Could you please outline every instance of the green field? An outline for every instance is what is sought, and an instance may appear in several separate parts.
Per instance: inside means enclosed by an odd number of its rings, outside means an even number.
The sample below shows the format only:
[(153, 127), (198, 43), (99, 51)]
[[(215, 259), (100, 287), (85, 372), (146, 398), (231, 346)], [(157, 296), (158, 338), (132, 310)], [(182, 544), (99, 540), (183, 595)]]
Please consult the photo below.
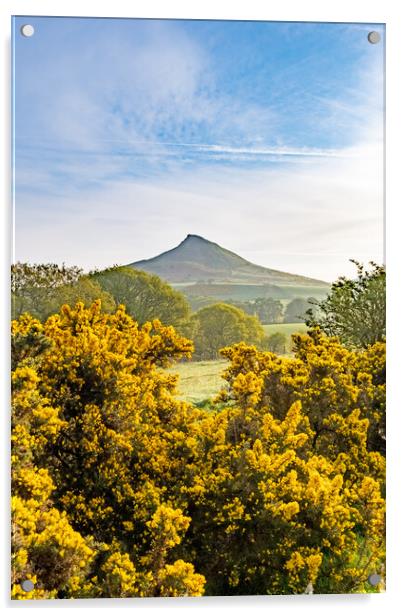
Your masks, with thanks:
[(194, 282), (192, 283), (173, 283), (173, 287), (185, 294), (192, 307), (193, 310), (197, 310), (201, 307), (219, 302), (242, 301), (247, 301), (254, 300), (259, 297), (267, 297), (280, 300), (286, 306), (293, 298), (300, 297), (306, 299), (310, 297), (320, 300), (325, 298), (329, 290), (329, 286), (285, 285), (263, 284), (206, 283)]
[(213, 360), (209, 361), (190, 362), (177, 364), (167, 371), (179, 375), (178, 390), (179, 397), (184, 400), (197, 404), (216, 396), (225, 384), (225, 381), (220, 376), (228, 364), (227, 360)]
[[(222, 379), (221, 374), (229, 363), (225, 360), (205, 360), (203, 361), (179, 363), (168, 369), (168, 372), (179, 375), (178, 388), (178, 396), (179, 398), (197, 405), (215, 397), (224, 386), (226, 382)], [(287, 337), (287, 346), (290, 352), (291, 346), (291, 333), (304, 332), (308, 329), (304, 323), (291, 323), (287, 324), (272, 324), (263, 326), (267, 336), (277, 332), (284, 333)]]
[(301, 322), (302, 323), (283, 323), (263, 325), (264, 330), (267, 335), (271, 335), (277, 332), (283, 333), (290, 337), (294, 333), (299, 333), (299, 332), (303, 333), (307, 331), (307, 327), (305, 323)]

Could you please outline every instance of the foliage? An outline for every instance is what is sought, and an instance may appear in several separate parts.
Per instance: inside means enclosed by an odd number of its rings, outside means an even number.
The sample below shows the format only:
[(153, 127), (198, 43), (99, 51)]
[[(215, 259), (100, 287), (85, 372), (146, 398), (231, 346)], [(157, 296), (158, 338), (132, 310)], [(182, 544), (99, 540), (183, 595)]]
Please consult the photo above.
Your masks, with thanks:
[(120, 267), (116, 266), (105, 270), (92, 272), (90, 277), (99, 284), (102, 289), (113, 297), (117, 305), (121, 304), (125, 306), (128, 314), (132, 316), (138, 323), (142, 324), (153, 319), (159, 319), (163, 324), (178, 326), (189, 317), (190, 307), (184, 295), (175, 290), (157, 276), (148, 274), (128, 266)]
[(75, 283), (82, 275), (84, 271), (76, 266), (68, 267), (64, 265), (60, 266), (56, 264), (49, 263), (45, 264), (32, 264), (18, 262), (11, 265), (11, 293), (22, 294), (25, 289), (41, 289), (45, 288), (53, 289), (61, 286)]
[(96, 300), (101, 300), (103, 312), (111, 312), (120, 304), (125, 305), (127, 312), (141, 324), (156, 318), (160, 319), (164, 324), (178, 326), (189, 317), (190, 309), (188, 302), (180, 292), (176, 291), (156, 276), (147, 274), (129, 267), (114, 267), (84, 275), (81, 269), (74, 267), (59, 266), (52, 264), (31, 265), (24, 263), (18, 263), (12, 266), (11, 274), (12, 298), (12, 315), (14, 319), (26, 312), (42, 321), (60, 310), (63, 304), (73, 305), (82, 301), (87, 308)]
[(194, 359), (217, 359), (219, 356), (219, 351), (222, 347), (233, 344), (242, 340), (250, 344), (254, 344), (261, 345), (264, 338), (264, 331), (259, 321), (255, 317), (248, 315), (241, 310), (233, 306), (227, 304), (219, 303), (201, 309), (191, 317), (188, 334), (194, 341), (195, 348)]
[[(381, 481), (369, 476), (369, 467), (354, 466), (354, 459), (345, 454), (333, 459), (316, 453), (312, 445), (314, 434), (299, 401), (292, 404), (282, 421), (274, 418), (267, 408), (253, 410), (251, 373), (243, 382), (237, 384), (240, 398), (244, 387), (248, 391), (247, 402), (221, 412), (213, 421), (205, 436), (210, 448), (206, 469), (200, 479), (191, 509), (192, 525), (183, 545), (196, 554), (192, 562), (207, 578), (206, 593), (214, 595), (271, 594), (303, 593), (310, 583), (315, 591), (335, 593), (364, 591), (368, 570), (379, 568), (384, 556), (384, 504), (381, 494)], [(364, 446), (364, 424), (357, 429), (349, 425), (350, 439), (356, 438), (363, 449), (362, 455), (367, 456)], [(353, 474), (349, 477), (346, 471), (350, 466)], [(379, 456), (372, 455), (379, 464)]]
[[(369, 450), (385, 453), (385, 343), (377, 343), (363, 351), (354, 351), (346, 349), (337, 338), (325, 336), (319, 329), (309, 331), (308, 335), (298, 334), (293, 335), (295, 357), (281, 357), (271, 353), (263, 353), (242, 343), (222, 350), (222, 355), (232, 362), (223, 375), (229, 385), (229, 391), (222, 395), (227, 399), (238, 400), (239, 383), (249, 378), (254, 409), (269, 408), (274, 417), (283, 419), (291, 405), (296, 401), (301, 401), (304, 413), (308, 416), (310, 424), (315, 433), (314, 448), (327, 456), (329, 446), (341, 446), (342, 442), (335, 439), (337, 431), (332, 425), (335, 416), (351, 418), (357, 410), (366, 422), (369, 436), (367, 445)], [(246, 400), (248, 393), (244, 391), (241, 400)]]
[(284, 323), (304, 322), (306, 313), (309, 309), (312, 310), (311, 303), (315, 302), (314, 298), (308, 298), (307, 300), (303, 298), (293, 298), (286, 307), (284, 315)]
[(276, 332), (267, 337), (264, 347), (268, 350), (274, 353), (283, 355), (286, 351), (286, 344), (287, 340), (285, 334), (281, 332)]
[(331, 290), (327, 298), (318, 304), (318, 314), (308, 313), (307, 324), (313, 326), (317, 325), (329, 335), (339, 337), (343, 344), (351, 348), (366, 348), (376, 342), (385, 341), (386, 313), (386, 297), (385, 293), (386, 281), (384, 267), (370, 261), (370, 269), (364, 269), (363, 265), (352, 260), (357, 269), (357, 277), (352, 279), (341, 277), (332, 285)]
[[(361, 354), (348, 351), (335, 339), (326, 337), (317, 330), (308, 335), (294, 335), (296, 358), (289, 359), (261, 352), (244, 344), (225, 349), (222, 354), (232, 362), (224, 375), (229, 385), (229, 391), (222, 392), (221, 399), (229, 402), (227, 431), (232, 441), (230, 473), (236, 486), (235, 495), (230, 504), (221, 502), (215, 516), (229, 507), (230, 514), (222, 529), (244, 558), (234, 558), (230, 548), (222, 549), (225, 544), (224, 535), (214, 545), (219, 546), (213, 556), (224, 573), (218, 582), (233, 578), (238, 593), (257, 592), (265, 586), (267, 592), (303, 592), (303, 584), (312, 583), (316, 592), (346, 592), (364, 590), (368, 570), (380, 568), (384, 554), (384, 456), (384, 386), (383, 381), (384, 345), (378, 344)], [(219, 535), (220, 528), (208, 518), (207, 524), (212, 534)], [(218, 490), (229, 497), (227, 477)], [(207, 493), (204, 501), (211, 503), (214, 499)], [(314, 562), (315, 570), (309, 570), (308, 562)]]
[[(13, 323), (17, 367), (13, 374), (13, 456), (15, 505), (14, 516), (14, 588), (17, 598), (31, 598), (19, 590), (19, 583), (27, 576), (37, 583), (32, 598), (70, 596), (135, 596), (156, 595), (165, 592), (201, 594), (204, 579), (190, 567), (169, 560), (169, 552), (180, 542), (189, 522), (178, 506), (173, 508), (165, 501), (170, 498), (168, 486), (177, 482), (186, 470), (186, 461), (192, 450), (187, 438), (198, 413), (170, 396), (177, 378), (160, 370), (174, 359), (191, 353), (192, 344), (158, 321), (140, 327), (120, 307), (114, 315), (103, 314), (97, 301), (89, 310), (80, 303), (74, 309), (64, 306), (60, 313), (49, 318), (44, 325), (26, 314)], [(30, 345), (30, 341), (45, 336), (49, 345)], [(135, 585), (131, 584), (132, 565), (135, 569)], [(49, 566), (58, 574), (49, 575)], [(23, 337), (29, 346), (23, 350)]]
[(228, 302), (239, 308), (248, 314), (257, 317), (262, 324), (280, 323), (283, 318), (283, 305), (280, 300), (269, 297), (259, 297), (254, 300), (250, 300), (241, 302)]
[[(176, 398), (176, 376), (163, 368), (191, 354), (193, 344), (156, 319), (141, 326), (122, 307), (107, 315), (96, 301), (90, 308), (65, 306), (43, 324), (26, 313), (12, 323), (13, 347), (13, 596), (18, 599), (35, 598), (166, 596), (301, 593), (311, 584), (316, 592), (366, 592), (368, 574), (384, 563), (384, 461), (383, 452), (384, 400), (384, 346), (381, 342), (362, 352), (350, 351), (318, 330), (294, 338), (295, 358), (283, 358), (240, 342), (222, 351), (230, 363), (224, 375), (228, 385), (213, 410), (198, 409)], [(36, 582), (33, 593), (24, 593), (19, 585), (25, 578)]]
[(58, 312), (63, 304), (67, 303), (72, 305), (79, 301), (83, 302), (85, 306), (91, 305), (95, 300), (100, 299), (104, 311), (109, 312), (113, 311), (115, 307), (115, 301), (109, 293), (102, 291), (101, 287), (87, 276), (83, 275), (82, 270), (76, 267), (59, 266), (55, 264), (46, 264), (30, 265), (26, 263), (12, 264), (11, 273), (12, 305), (12, 318), (17, 318), (22, 314), (27, 312), (41, 320), (44, 320), (53, 313)]
[[(55, 487), (54, 483), (47, 469), (36, 465), (39, 461), (44, 462), (44, 452), (47, 445), (55, 442), (64, 424), (60, 418), (58, 410), (40, 392), (40, 380), (36, 371), (31, 367), (22, 364), (13, 372), (12, 455), (12, 598), (19, 599), (32, 599), (55, 598), (58, 592), (64, 593), (73, 577), (78, 585), (83, 581), (94, 553), (91, 538), (84, 539), (72, 526), (65, 513), (51, 505), (50, 496)], [(35, 589), (27, 594), (20, 588), (20, 582), (28, 579), (35, 583)]]
[(263, 327), (266, 338), (265, 339), (265, 343), (262, 349), (270, 350), (266, 345), (267, 339), (273, 334), (279, 333), (284, 334), (285, 338), (285, 353), (291, 353), (293, 348), (293, 344), (292, 335), (295, 333), (306, 333), (308, 329), (305, 323), (285, 323), (264, 325)]

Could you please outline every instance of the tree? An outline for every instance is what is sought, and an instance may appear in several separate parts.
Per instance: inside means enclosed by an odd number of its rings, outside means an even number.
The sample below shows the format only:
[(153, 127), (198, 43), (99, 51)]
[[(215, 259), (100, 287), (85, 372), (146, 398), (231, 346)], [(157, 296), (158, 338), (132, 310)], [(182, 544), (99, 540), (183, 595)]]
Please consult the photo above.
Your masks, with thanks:
[(310, 308), (310, 304), (308, 300), (301, 298), (293, 298), (286, 307), (284, 315), (284, 322), (287, 323), (304, 322), (306, 313), (309, 308)]
[(241, 310), (233, 306), (222, 303), (203, 308), (193, 315), (190, 322), (191, 332), (191, 336), (194, 341), (195, 347), (194, 357), (201, 359), (214, 359), (218, 357), (220, 349), (243, 340), (250, 344), (260, 345), (264, 338), (264, 331), (259, 321), (255, 317), (248, 315)]
[(258, 318), (262, 324), (278, 323), (282, 321), (283, 315), (283, 306), (281, 301), (270, 298), (263, 298), (261, 297), (254, 300), (242, 301), (244, 302), (229, 301), (229, 303), (249, 314)]
[(281, 332), (276, 332), (268, 336), (264, 345), (266, 349), (276, 354), (282, 354), (286, 353), (286, 335)]
[(18, 262), (11, 265), (11, 291), (18, 295), (22, 294), (25, 289), (44, 289), (42, 288), (52, 289), (77, 282), (83, 273), (82, 269), (75, 266), (69, 267), (52, 263), (42, 264), (32, 264)]
[(190, 307), (185, 297), (179, 292), (175, 290), (157, 276), (148, 274), (130, 267), (120, 267), (116, 266), (105, 270), (92, 272), (90, 275), (92, 280), (99, 284), (101, 288), (112, 296), (117, 304), (126, 306), (127, 313), (133, 317), (140, 324), (153, 319), (159, 319), (163, 324), (178, 326), (189, 317)]
[(370, 261), (370, 269), (364, 269), (363, 265), (351, 259), (357, 269), (357, 277), (352, 279), (345, 277), (341, 277), (332, 285), (331, 290), (327, 298), (317, 304), (318, 312), (314, 315), (310, 311), (305, 322), (310, 326), (320, 326), (322, 330), (331, 336), (337, 336), (347, 346), (351, 348), (366, 348), (376, 342), (385, 340), (386, 314), (386, 298), (385, 294), (386, 282), (384, 267)]
[(254, 303), (255, 309), (255, 314), (263, 324), (279, 323), (282, 319), (283, 315), (283, 305), (281, 301), (270, 298), (257, 298)]
[(11, 267), (12, 317), (17, 318), (25, 312), (43, 320), (60, 309), (63, 304), (73, 304), (81, 300), (87, 306), (91, 305), (93, 301), (99, 299), (102, 303), (103, 310), (109, 312), (115, 309), (115, 302), (111, 295), (103, 290), (98, 284), (87, 276), (83, 275), (82, 270), (77, 267), (58, 266), (57, 264), (42, 264), (30, 265), (26, 263), (17, 263)]
[(114, 299), (109, 293), (105, 291), (94, 281), (88, 275), (83, 275), (74, 283), (57, 287), (54, 292), (53, 296), (36, 309), (31, 312), (34, 316), (37, 312), (42, 321), (53, 314), (59, 311), (64, 304), (73, 305), (78, 302), (82, 302), (85, 307), (89, 307), (95, 301), (99, 300), (102, 306), (102, 310), (109, 313), (115, 310), (116, 306)]

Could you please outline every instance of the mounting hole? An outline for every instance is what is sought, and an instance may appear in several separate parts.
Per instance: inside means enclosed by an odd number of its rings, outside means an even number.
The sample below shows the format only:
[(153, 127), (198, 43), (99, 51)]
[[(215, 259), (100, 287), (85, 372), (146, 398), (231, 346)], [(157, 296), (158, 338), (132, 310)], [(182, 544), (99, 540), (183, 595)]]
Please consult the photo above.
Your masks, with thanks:
[(381, 580), (381, 576), (379, 574), (375, 573), (371, 574), (370, 574), (368, 578), (368, 581), (371, 586), (377, 586), (380, 582)]
[(21, 588), (26, 592), (30, 592), (34, 590), (35, 585), (34, 584), (31, 580), (24, 580), (21, 584)]
[(375, 31), (371, 31), (368, 35), (368, 41), (372, 44), (376, 44), (380, 42), (381, 38), (379, 32)]
[(25, 37), (32, 37), (35, 31), (34, 27), (30, 24), (26, 24), (22, 26), (20, 30), (22, 35)]

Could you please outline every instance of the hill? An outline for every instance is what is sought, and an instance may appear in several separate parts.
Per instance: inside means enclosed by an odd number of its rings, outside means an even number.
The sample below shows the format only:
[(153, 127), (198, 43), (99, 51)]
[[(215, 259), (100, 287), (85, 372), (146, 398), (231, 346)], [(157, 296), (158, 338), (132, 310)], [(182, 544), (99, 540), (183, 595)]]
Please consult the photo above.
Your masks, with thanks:
[(328, 283), (321, 281), (268, 268), (254, 264), (234, 253), (200, 236), (189, 234), (178, 246), (155, 257), (130, 264), (134, 268), (155, 274), (174, 285), (202, 283), (215, 284), (275, 285), (285, 285), (328, 288)]
[(323, 281), (276, 270), (253, 264), (235, 253), (198, 235), (190, 234), (176, 247), (150, 259), (140, 261), (130, 264), (130, 266), (148, 273), (157, 275), (185, 294), (193, 310), (221, 301), (229, 302), (239, 302), (252, 301), (258, 298), (270, 298), (280, 300), (285, 304), (296, 297), (322, 299), (327, 295), (330, 285)]

